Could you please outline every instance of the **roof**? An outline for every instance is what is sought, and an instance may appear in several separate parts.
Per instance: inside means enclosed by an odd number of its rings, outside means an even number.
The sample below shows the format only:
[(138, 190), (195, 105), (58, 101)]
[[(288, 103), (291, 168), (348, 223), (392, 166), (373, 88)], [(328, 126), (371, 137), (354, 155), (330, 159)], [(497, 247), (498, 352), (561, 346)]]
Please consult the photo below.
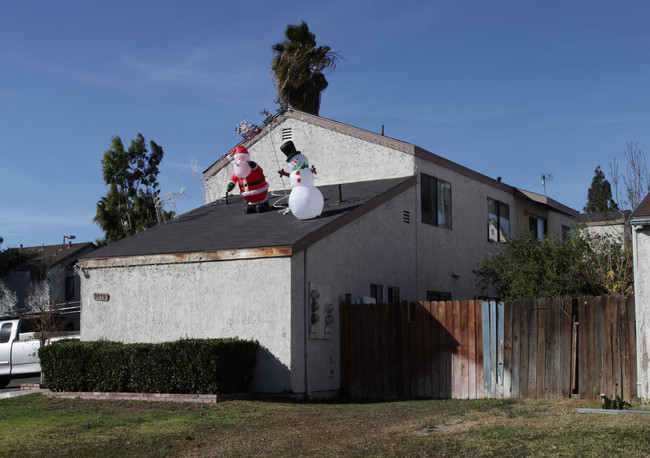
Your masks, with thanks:
[[(383, 135), (322, 117), (306, 113), (293, 109), (292, 109), (275, 116), (273, 122), (262, 126), (259, 133), (250, 139), (239, 142), (249, 148), (278, 126), (286, 119), (294, 119), (369, 142), (391, 148), (448, 169), (472, 179), (513, 194), (521, 198), (532, 200), (550, 207), (556, 211), (566, 214), (574, 218), (578, 218), (579, 212), (552, 199), (536, 193), (519, 189), (501, 182), (500, 177), (496, 179), (487, 176), (412, 144)], [(234, 148), (234, 146), (204, 171), (204, 179), (207, 180), (230, 162), (228, 157)]]
[(632, 214), (631, 218), (630, 218), (632, 222), (645, 222), (646, 220), (650, 220), (650, 192), (637, 207)]
[[(151, 256), (157, 256), (156, 264), (163, 259), (158, 255), (185, 254), (169, 262), (212, 260), (259, 257), (288, 256), (301, 250), (415, 185), (417, 176), (361, 182), (319, 187), (325, 201), (323, 212), (319, 217), (309, 220), (299, 220), (289, 213), (283, 214), (277, 210), (259, 214), (245, 214), (245, 201), (239, 196), (231, 196), (228, 205), (222, 200), (211, 203), (182, 215), (174, 219), (109, 245), (83, 257), (83, 261), (100, 259)], [(285, 198), (270, 196), (269, 200), (272, 205)], [(339, 204), (339, 186), (341, 190), (342, 200)], [(238, 250), (246, 250), (243, 256)]]
[(622, 224), (630, 216), (631, 212), (630, 210), (612, 210), (610, 211), (581, 213), (578, 217), (578, 221), (585, 224), (590, 225)]
[(83, 253), (90, 248), (96, 249), (97, 247), (93, 242), (84, 242), (82, 243), (74, 243), (51, 245), (46, 245), (31, 247), (20, 247), (24, 251), (29, 251), (34, 253), (36, 256), (24, 264), (24, 266), (45, 266), (52, 267), (67, 260), (75, 260)]
[(515, 194), (519, 196), (550, 207), (559, 212), (561, 212), (576, 218), (579, 216), (579, 212), (552, 199), (546, 196), (529, 191), (517, 188)]

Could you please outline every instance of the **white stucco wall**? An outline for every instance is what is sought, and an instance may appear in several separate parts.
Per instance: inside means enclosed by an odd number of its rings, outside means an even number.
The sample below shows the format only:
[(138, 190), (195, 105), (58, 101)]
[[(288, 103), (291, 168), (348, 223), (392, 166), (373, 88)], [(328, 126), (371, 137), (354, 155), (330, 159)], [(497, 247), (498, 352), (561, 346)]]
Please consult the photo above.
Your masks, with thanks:
[[(318, 332), (311, 334), (308, 340), (309, 384), (312, 394), (340, 389), (340, 303), (348, 293), (354, 298), (370, 295), (370, 283), (384, 285), (384, 299), (389, 285), (400, 287), (400, 296), (405, 299), (415, 299), (417, 282), (414, 259), (416, 248), (414, 241), (415, 225), (403, 223), (403, 210), (414, 212), (413, 189), (408, 190), (292, 257), (292, 274), (294, 281), (292, 291), (292, 339), (296, 342), (304, 342), (305, 318), (304, 311), (308, 309), (310, 300), (304, 296), (315, 287), (320, 293), (318, 313), (321, 317), (315, 328), (320, 330), (326, 315), (324, 308), (329, 302), (334, 306), (332, 316), (334, 320), (330, 327), (330, 333)], [(292, 357), (292, 385), (298, 387), (305, 386), (305, 356), (301, 346), (295, 345)], [(303, 274), (306, 256), (307, 286)]]
[(621, 223), (615, 224), (602, 223), (604, 224), (587, 224), (586, 228), (589, 234), (592, 238), (601, 237), (608, 237), (619, 240), (623, 241), (624, 228), (624, 224)]
[[(290, 390), (291, 338), (290, 281), (291, 267), (290, 258), (270, 258), (229, 261), (102, 268), (84, 268), (81, 289), (83, 307), (81, 315), (81, 340), (107, 339), (130, 343), (171, 341), (186, 337), (200, 338), (239, 337), (245, 339), (257, 339), (261, 345), (251, 388), (258, 392), (279, 392)], [(108, 303), (94, 300), (94, 293), (110, 294)]]
[[(414, 157), (409, 154), (397, 151), (387, 146), (374, 143), (292, 118), (285, 118), (268, 134), (244, 144), (251, 154), (251, 159), (259, 164), (263, 169), (271, 190), (290, 190), (289, 179), (282, 180), (276, 171), (282, 168), (287, 172), (286, 157), (279, 148), (283, 144), (282, 132), (287, 129), (291, 129), (291, 139), (298, 150), (308, 157), (310, 165), (316, 166), (315, 186), (409, 176), (413, 174), (414, 164)], [(228, 165), (206, 181), (208, 202), (224, 197), (227, 183), (232, 175), (232, 167)]]
[(645, 399), (650, 398), (650, 227), (646, 226), (632, 232), (635, 239), (635, 295), (636, 330), (637, 336), (637, 358), (638, 396)]
[(516, 221), (516, 201), (513, 194), (427, 161), (418, 160), (418, 171), (450, 183), (452, 200), (452, 228), (448, 229), (427, 224), (421, 222), (421, 203), (419, 185), (415, 197), (417, 201), (417, 215), (413, 218), (418, 224), (418, 237), (420, 249), (418, 250), (419, 264), (418, 273), (419, 279), (418, 298), (426, 298), (426, 290), (449, 292), (454, 300), (472, 299), (480, 294), (473, 271), (480, 260), (499, 246), (499, 242), (489, 242), (488, 237), (488, 197), (509, 205), (510, 235), (515, 235)]

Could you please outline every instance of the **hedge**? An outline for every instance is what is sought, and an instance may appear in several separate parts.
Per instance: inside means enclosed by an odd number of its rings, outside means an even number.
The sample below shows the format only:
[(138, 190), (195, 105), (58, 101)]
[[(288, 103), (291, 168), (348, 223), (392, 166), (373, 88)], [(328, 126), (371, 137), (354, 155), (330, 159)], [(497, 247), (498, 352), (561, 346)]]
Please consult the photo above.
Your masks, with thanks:
[(55, 391), (90, 392), (124, 392), (209, 394), (243, 392), (248, 390), (259, 344), (256, 340), (226, 339), (184, 339), (172, 342), (153, 344), (129, 344), (107, 341), (96, 341), (62, 340), (40, 348), (39, 355), (41, 366), (48, 388)]

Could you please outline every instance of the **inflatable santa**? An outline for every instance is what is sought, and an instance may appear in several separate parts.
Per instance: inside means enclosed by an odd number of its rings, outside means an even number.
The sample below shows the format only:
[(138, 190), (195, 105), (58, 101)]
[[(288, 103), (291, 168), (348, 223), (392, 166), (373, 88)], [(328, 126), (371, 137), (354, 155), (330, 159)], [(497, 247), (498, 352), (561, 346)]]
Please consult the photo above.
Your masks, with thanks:
[(293, 215), (297, 218), (302, 220), (314, 218), (320, 215), (323, 209), (324, 201), (322, 194), (314, 185), (314, 175), (316, 172), (314, 167), (309, 167), (308, 160), (306, 156), (297, 151), (292, 141), (287, 141), (279, 147), (287, 157), (287, 161), (292, 170), (289, 174), (283, 170), (277, 172), (282, 176), (289, 176), (292, 189), (288, 201), (289, 207)]
[(242, 196), (248, 203), (246, 207), (246, 213), (260, 213), (270, 210), (267, 195), (269, 186), (265, 178), (262, 168), (254, 162), (250, 160), (250, 153), (241, 145), (234, 148), (229, 157), (233, 166), (234, 172), (227, 186), (227, 194), (238, 184)]

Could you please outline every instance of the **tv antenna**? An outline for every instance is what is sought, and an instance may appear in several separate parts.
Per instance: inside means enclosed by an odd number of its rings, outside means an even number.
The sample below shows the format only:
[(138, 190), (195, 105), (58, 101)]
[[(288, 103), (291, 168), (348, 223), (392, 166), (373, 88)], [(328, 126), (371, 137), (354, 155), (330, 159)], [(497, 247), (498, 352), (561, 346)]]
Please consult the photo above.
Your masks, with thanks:
[(548, 180), (552, 180), (552, 174), (550, 173), (546, 173), (546, 174), (542, 172), (541, 174), (541, 178), (544, 191), (544, 195), (546, 196), (546, 181)]

